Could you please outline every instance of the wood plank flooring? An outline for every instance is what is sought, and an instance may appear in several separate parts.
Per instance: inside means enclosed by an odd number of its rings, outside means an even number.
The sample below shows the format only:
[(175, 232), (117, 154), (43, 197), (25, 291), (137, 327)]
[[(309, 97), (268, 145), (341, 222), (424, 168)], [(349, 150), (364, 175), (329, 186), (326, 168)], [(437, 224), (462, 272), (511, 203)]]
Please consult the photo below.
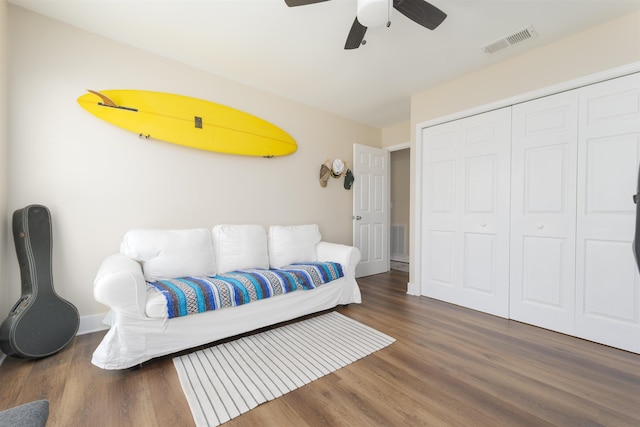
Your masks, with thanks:
[[(640, 426), (640, 355), (634, 354), (426, 298), (405, 295), (408, 273), (392, 272), (359, 279), (364, 304), (339, 308), (339, 312), (397, 338), (394, 344), (282, 397), (267, 403), (229, 422), (225, 426), (605, 426)], [(49, 426), (193, 426), (193, 420), (170, 357), (157, 358), (135, 371), (104, 371), (90, 364), (91, 355), (105, 332), (77, 336), (70, 345), (54, 356), (35, 361), (7, 357), (0, 369), (0, 410), (33, 400), (46, 398), (50, 400)]]

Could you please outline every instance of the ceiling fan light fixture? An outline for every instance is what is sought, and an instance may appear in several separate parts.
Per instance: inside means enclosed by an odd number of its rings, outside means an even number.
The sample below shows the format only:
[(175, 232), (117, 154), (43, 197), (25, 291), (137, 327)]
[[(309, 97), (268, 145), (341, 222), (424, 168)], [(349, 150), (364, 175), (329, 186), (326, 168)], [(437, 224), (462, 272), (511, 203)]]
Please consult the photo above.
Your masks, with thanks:
[(392, 0), (357, 0), (357, 19), (364, 27), (377, 27), (385, 25), (390, 21), (390, 17), (392, 4)]

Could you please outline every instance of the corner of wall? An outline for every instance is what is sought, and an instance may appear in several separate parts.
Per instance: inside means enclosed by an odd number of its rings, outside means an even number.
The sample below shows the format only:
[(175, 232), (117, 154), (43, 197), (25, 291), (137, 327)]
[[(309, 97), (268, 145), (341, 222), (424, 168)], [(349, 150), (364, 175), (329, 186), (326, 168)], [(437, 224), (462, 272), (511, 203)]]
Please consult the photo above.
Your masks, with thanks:
[(78, 330), (76, 335), (82, 335), (105, 330), (109, 329), (109, 327), (104, 321), (105, 316), (107, 316), (107, 313), (102, 313), (98, 314), (85, 316), (80, 317), (80, 322)]
[(7, 282), (7, 255), (9, 246), (8, 239), (8, 214), (7, 210), (8, 202), (8, 179), (7, 170), (8, 162), (7, 158), (8, 144), (8, 134), (7, 130), (8, 116), (8, 102), (7, 98), (8, 78), (8, 42), (8, 4), (7, 0), (0, 0), (0, 172), (0, 289), (0, 319), (4, 319), (9, 309), (9, 304), (7, 300), (6, 284)]

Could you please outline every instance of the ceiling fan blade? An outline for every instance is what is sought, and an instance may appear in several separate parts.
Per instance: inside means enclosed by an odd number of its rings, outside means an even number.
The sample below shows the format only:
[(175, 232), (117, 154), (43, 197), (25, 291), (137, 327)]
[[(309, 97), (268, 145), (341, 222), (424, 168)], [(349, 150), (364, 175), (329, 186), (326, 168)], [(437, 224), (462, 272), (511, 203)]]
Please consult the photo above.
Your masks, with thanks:
[(344, 49), (348, 50), (351, 49), (356, 49), (360, 46), (363, 41), (367, 28), (360, 23), (356, 17), (353, 23), (347, 38)]
[(393, 3), (394, 8), (407, 17), (420, 25), (432, 30), (438, 27), (444, 20), (448, 16), (442, 10), (423, 0), (394, 0)]
[(323, 2), (329, 0), (285, 0), (285, 2), (289, 7), (293, 7), (306, 5), (318, 3)]

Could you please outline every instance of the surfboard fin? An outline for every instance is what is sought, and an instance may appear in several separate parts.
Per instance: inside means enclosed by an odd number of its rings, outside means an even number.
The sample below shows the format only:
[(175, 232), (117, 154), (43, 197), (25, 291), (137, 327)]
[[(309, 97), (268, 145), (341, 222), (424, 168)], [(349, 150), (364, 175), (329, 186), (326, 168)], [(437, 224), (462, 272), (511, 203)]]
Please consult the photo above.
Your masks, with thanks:
[(100, 92), (87, 89), (89, 90), (87, 91), (96, 95), (101, 98), (104, 105), (112, 107), (119, 108), (119, 107), (115, 102), (105, 95), (100, 93)]

